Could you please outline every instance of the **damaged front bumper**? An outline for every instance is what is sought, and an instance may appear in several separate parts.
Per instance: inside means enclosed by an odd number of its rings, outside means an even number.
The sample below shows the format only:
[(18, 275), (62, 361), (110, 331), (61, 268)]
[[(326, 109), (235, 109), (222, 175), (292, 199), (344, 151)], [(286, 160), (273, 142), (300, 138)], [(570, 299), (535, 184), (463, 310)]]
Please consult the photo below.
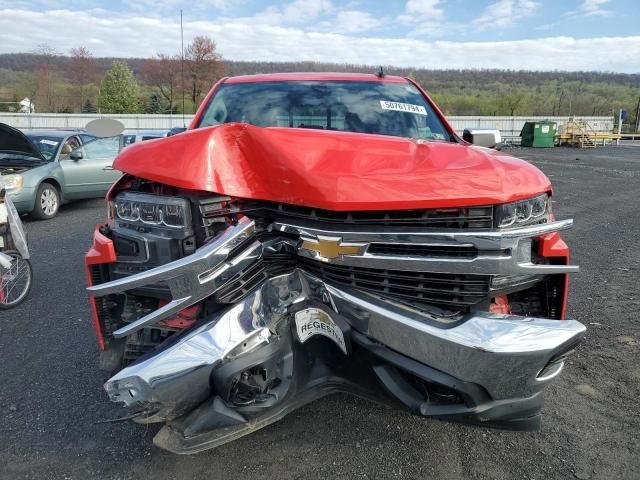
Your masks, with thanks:
[[(565, 356), (577, 345), (586, 328), (575, 320), (560, 321), (477, 311), (447, 318), (372, 294), (333, 285), (298, 267), (291, 272), (263, 280), (259, 287), (240, 301), (208, 317), (201, 324), (165, 342), (162, 346), (116, 374), (104, 385), (110, 398), (132, 409), (138, 423), (167, 422), (153, 441), (159, 446), (177, 453), (192, 453), (221, 445), (276, 421), (294, 409), (330, 393), (344, 392), (409, 410), (420, 415), (505, 429), (530, 430), (539, 429), (543, 387), (562, 371)], [(234, 272), (270, 253), (276, 242), (253, 240), (254, 224), (245, 218), (215, 241), (190, 256), (156, 269), (90, 288), (94, 295), (104, 295), (123, 291), (153, 282), (166, 281), (174, 299), (163, 307), (113, 333), (117, 339), (174, 315), (177, 311), (210, 296), (233, 277)], [(286, 238), (277, 240), (281, 249)]]

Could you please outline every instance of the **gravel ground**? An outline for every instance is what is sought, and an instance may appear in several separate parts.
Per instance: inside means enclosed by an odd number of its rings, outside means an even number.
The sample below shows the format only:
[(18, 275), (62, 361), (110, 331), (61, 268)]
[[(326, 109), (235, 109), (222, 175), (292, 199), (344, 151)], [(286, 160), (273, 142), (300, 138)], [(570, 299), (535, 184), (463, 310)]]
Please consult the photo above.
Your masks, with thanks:
[(588, 325), (587, 338), (558, 381), (547, 389), (543, 431), (536, 433), (512, 433), (448, 424), (378, 407), (352, 397), (336, 396), (310, 404), (276, 424), (220, 448), (193, 456), (176, 456), (153, 447), (151, 440), (157, 429), (131, 423), (95, 424), (99, 420), (120, 415), (119, 407), (109, 403), (101, 387), (105, 377), (97, 368), (97, 348), (90, 324), (82, 257), (89, 245), (92, 227), (104, 217), (103, 201), (92, 201), (65, 206), (57, 219), (47, 222), (26, 221), (35, 269), (35, 284), (29, 300), (16, 310), (0, 313), (0, 478), (62, 479), (215, 478), (420, 478), (623, 479), (640, 478), (640, 281), (640, 147), (608, 147), (587, 151), (559, 148), (551, 150), (513, 149), (513, 153), (534, 162), (552, 179), (556, 190), (555, 212), (559, 218), (574, 217), (577, 226), (565, 235), (583, 272), (572, 277), (569, 314)]

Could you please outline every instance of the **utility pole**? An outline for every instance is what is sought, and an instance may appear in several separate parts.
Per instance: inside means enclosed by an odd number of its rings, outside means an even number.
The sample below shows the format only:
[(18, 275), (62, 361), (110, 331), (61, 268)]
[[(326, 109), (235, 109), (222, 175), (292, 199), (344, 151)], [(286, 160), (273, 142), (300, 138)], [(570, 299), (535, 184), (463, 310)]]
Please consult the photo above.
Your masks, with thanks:
[(185, 114), (185, 103), (184, 90), (185, 86), (184, 81), (184, 46), (183, 23), (183, 12), (180, 8), (180, 21), (181, 43), (181, 76), (182, 90), (181, 88), (182, 94), (182, 107), (183, 127), (186, 127)]
[(635, 129), (636, 133), (640, 132), (640, 98), (639, 96), (636, 110), (635, 123), (636, 127)]

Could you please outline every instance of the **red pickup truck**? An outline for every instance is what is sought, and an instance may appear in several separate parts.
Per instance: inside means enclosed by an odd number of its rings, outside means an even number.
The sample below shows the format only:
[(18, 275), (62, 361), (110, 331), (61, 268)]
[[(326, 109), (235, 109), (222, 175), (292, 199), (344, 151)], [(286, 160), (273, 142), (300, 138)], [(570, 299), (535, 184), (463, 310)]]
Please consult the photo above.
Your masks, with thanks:
[(221, 445), (276, 421), (305, 403), (335, 392), (345, 392), (437, 419), (515, 430), (539, 429), (543, 388), (562, 371), (565, 358), (579, 342), (586, 328), (576, 320), (565, 320), (568, 274), (577, 270), (559, 233), (573, 225), (571, 220), (556, 220), (551, 209), (552, 187), (547, 177), (531, 164), (507, 154), (468, 143), (458, 136), (422, 88), (410, 79), (384, 75), (299, 73), (224, 78), (211, 90), (186, 133), (133, 145), (121, 151), (113, 166), (125, 174), (109, 192), (106, 224), (96, 227), (93, 246), (86, 256), (93, 321), (101, 351), (101, 366), (113, 374), (104, 386), (111, 400), (127, 406), (126, 416), (140, 423), (165, 422), (153, 442), (175, 453), (191, 453)]

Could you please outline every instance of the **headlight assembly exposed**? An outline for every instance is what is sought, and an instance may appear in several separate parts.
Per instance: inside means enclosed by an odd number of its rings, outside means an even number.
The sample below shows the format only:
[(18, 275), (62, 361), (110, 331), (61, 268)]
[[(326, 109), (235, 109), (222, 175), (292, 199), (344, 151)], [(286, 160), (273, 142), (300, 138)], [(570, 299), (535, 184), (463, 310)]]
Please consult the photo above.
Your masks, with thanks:
[(23, 185), (23, 175), (7, 175), (2, 177), (3, 182), (5, 183), (5, 187), (7, 191), (21, 188)]
[(110, 221), (122, 221), (127, 223), (174, 229), (181, 229), (190, 228), (191, 223), (189, 202), (183, 198), (170, 197), (157, 195), (128, 192), (124, 192), (117, 195), (116, 199), (109, 207), (109, 213)]
[(498, 205), (496, 209), (496, 224), (498, 228), (512, 228), (548, 222), (551, 214), (551, 201), (549, 195), (545, 193), (532, 198), (516, 202), (506, 204)]

